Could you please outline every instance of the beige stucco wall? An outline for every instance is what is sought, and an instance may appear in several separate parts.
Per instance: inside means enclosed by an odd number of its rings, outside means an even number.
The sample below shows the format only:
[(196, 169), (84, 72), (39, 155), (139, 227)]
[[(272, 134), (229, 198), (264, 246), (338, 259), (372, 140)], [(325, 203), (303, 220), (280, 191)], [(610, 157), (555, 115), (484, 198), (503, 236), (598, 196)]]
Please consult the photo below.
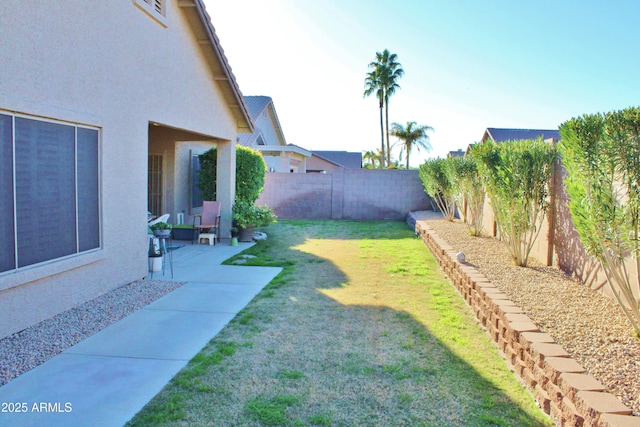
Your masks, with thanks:
[(282, 169), (282, 161), (280, 153), (274, 153), (272, 156), (270, 152), (262, 153), (267, 167), (267, 172), (285, 172)]
[(315, 171), (320, 170), (326, 171), (326, 173), (331, 173), (336, 170), (342, 169), (342, 167), (312, 155), (311, 157), (307, 159), (306, 165), (306, 169), (311, 171)]
[[(95, 126), (101, 128), (101, 177), (102, 247), (99, 251), (45, 264), (0, 276), (0, 338), (116, 287), (146, 276), (147, 266), (145, 226), (147, 205), (147, 163), (149, 121), (232, 142), (238, 129), (207, 64), (202, 48), (194, 38), (183, 13), (173, 1), (169, 1), (165, 29), (128, 0), (101, 2), (70, 0), (55, 2), (40, 0), (3, 0), (0, 5), (0, 110)], [(168, 143), (166, 153), (175, 153)]]

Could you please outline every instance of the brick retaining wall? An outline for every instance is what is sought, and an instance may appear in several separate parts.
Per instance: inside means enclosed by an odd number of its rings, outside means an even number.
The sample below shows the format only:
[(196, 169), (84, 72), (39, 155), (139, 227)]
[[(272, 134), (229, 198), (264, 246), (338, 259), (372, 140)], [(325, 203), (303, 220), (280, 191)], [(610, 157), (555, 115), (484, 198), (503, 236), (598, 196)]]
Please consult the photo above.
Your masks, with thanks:
[(417, 220), (415, 229), (461, 295), (472, 309), (481, 324), (499, 349), (511, 370), (515, 372), (533, 394), (543, 411), (552, 416), (560, 426), (640, 427), (640, 417), (631, 416), (632, 411), (620, 402), (618, 398), (607, 392), (605, 387), (593, 377), (559, 345), (548, 334), (541, 332), (532, 320), (476, 268), (458, 261), (454, 249), (423, 221)]

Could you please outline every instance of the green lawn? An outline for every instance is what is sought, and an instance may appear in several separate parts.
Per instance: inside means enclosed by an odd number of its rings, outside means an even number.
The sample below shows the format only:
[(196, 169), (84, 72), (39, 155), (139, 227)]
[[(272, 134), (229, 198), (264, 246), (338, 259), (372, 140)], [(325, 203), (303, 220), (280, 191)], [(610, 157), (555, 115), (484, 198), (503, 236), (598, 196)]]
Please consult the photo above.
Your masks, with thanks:
[(247, 251), (258, 256), (250, 264), (285, 266), (282, 272), (129, 423), (133, 426), (450, 426), (544, 426), (553, 424), (536, 406), (532, 398), (513, 376), (460, 297), (441, 272), (428, 250), (402, 222), (282, 221), (265, 229), (270, 238)]

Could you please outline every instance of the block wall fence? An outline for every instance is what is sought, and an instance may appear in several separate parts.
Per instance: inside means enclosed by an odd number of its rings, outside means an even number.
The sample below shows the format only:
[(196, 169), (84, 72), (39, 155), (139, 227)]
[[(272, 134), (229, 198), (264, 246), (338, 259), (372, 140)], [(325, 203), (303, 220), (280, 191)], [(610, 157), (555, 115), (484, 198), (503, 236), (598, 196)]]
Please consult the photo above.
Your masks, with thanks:
[(328, 219), (363, 220), (405, 220), (409, 212), (431, 209), (431, 205), (423, 187), (417, 170), (393, 170), (347, 169), (342, 168), (329, 174), (311, 173), (266, 173), (264, 190), (256, 203), (266, 205), (273, 209), (278, 217), (284, 219)]
[(586, 374), (586, 370), (547, 334), (542, 332), (526, 314), (510, 300), (476, 268), (458, 261), (454, 249), (423, 221), (418, 220), (415, 224), (415, 230), (433, 254), (437, 261), (474, 313), (478, 321), (496, 345), (511, 370), (515, 372), (532, 393), (544, 412), (552, 416), (560, 426), (640, 427), (640, 417), (631, 416), (632, 411), (620, 402), (617, 397), (605, 391), (605, 387), (593, 377)]

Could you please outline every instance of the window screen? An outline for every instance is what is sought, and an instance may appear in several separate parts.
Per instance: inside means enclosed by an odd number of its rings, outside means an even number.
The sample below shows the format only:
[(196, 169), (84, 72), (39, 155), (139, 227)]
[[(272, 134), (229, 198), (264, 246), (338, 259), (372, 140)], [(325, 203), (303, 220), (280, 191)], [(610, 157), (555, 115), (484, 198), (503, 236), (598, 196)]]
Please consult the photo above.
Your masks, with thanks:
[(50, 121), (0, 114), (0, 245), (0, 273), (100, 247), (99, 166), (99, 135), (98, 130)]
[(10, 270), (15, 268), (15, 251), (11, 250), (15, 245), (13, 182), (13, 117), (0, 114), (0, 245), (2, 249), (0, 251), (0, 272)]

